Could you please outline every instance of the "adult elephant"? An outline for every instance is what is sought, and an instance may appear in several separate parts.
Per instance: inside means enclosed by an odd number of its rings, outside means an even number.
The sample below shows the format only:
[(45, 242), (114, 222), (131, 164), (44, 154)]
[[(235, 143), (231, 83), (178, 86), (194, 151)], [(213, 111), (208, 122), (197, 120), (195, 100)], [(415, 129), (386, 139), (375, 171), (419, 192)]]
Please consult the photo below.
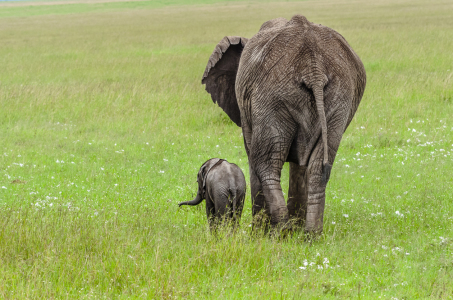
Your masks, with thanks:
[[(249, 161), (252, 201), (252, 212), (254, 216), (262, 210), (269, 216), (272, 225), (282, 225), (292, 218), (308, 232), (321, 232), (323, 228), (323, 215), (325, 203), (325, 191), (332, 167), (342, 136), (357, 110), (366, 85), (366, 74), (362, 62), (343, 37), (335, 31), (327, 27), (309, 22), (304, 16), (296, 15), (289, 21), (283, 18), (274, 19), (264, 23), (257, 34), (250, 39), (239, 37), (224, 37), (216, 47), (209, 59), (202, 81), (212, 98), (243, 131), (245, 147)], [(290, 162), (290, 180), (287, 206), (280, 184), (281, 170), (285, 162)]]

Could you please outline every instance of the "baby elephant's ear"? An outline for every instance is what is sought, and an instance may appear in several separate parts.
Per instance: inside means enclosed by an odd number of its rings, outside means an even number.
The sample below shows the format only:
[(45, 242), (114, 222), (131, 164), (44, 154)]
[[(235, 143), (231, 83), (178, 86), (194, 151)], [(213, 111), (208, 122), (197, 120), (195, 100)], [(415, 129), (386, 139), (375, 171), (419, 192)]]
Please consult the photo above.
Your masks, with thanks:
[(202, 84), (206, 84), (206, 91), (211, 94), (212, 101), (219, 105), (236, 125), (241, 126), (240, 112), (235, 93), (235, 84), (236, 76), (242, 51), (248, 39), (242, 37), (230, 36), (222, 39), (215, 48), (209, 59), (209, 60), (202, 78)]
[(199, 171), (197, 175), (198, 189), (199, 189), (198, 193), (200, 193), (203, 198), (205, 195), (205, 178), (206, 164), (207, 163), (203, 164)]

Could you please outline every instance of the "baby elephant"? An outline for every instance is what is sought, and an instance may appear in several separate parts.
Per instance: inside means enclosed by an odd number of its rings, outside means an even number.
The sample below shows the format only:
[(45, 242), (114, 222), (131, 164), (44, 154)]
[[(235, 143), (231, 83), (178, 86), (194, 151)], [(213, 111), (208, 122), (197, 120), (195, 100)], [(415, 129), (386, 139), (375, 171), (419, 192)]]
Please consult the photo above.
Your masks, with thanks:
[(195, 198), (191, 201), (179, 203), (179, 206), (184, 205), (197, 205), (206, 199), (206, 212), (209, 224), (212, 230), (221, 221), (227, 220), (232, 222), (234, 226), (238, 224), (242, 213), (246, 191), (246, 184), (243, 172), (238, 166), (222, 159), (217, 158), (213, 158), (204, 163), (201, 167), (197, 176), (198, 188), (198, 192)]

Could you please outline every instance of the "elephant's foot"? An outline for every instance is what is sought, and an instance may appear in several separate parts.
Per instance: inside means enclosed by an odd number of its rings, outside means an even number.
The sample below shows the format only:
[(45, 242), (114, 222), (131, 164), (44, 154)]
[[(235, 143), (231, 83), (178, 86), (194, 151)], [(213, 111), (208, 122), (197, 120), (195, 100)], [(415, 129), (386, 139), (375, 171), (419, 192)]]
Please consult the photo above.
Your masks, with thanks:
[(280, 218), (279, 222), (271, 222), (271, 217), (263, 210), (254, 216), (253, 221), (252, 233), (256, 236), (268, 236), (279, 239), (288, 237), (299, 227), (294, 225), (296, 224), (290, 220)]
[(278, 227), (283, 225), (287, 223), (289, 219), (288, 209), (286, 205), (282, 191), (280, 186), (272, 185), (274, 186), (263, 187), (263, 190), (266, 201), (270, 211), (270, 224), (274, 227)]
[(270, 233), (273, 235), (278, 232), (284, 231), (288, 231), (289, 225), (288, 218), (288, 214), (286, 206), (283, 206), (279, 208), (275, 208), (272, 210), (273, 214), (270, 214), (263, 209), (258, 213), (254, 215), (253, 222), (253, 228), (252, 228), (254, 232), (259, 233), (265, 234)]
[(288, 222), (289, 221), (288, 210), (286, 206), (281, 206), (271, 210), (271, 218), (270, 222), (273, 227), (278, 227), (283, 228)]
[(291, 238), (295, 232), (301, 228), (294, 220), (287, 220), (289, 221), (279, 223), (273, 227), (272, 228), (270, 236), (277, 239), (284, 239)]
[(264, 235), (268, 233), (271, 227), (270, 222), (270, 215), (264, 208), (260, 211), (255, 213), (253, 217), (252, 226), (252, 232), (255, 234), (260, 235)]

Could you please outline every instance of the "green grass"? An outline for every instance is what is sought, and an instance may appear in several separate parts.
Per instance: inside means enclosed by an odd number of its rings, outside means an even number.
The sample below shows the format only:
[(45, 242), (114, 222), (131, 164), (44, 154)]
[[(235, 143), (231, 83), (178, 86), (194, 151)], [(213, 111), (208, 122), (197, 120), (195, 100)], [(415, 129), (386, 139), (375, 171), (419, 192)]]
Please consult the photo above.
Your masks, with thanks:
[[(138, 0), (132, 1), (116, 0), (109, 2), (105, 0), (29, 0), (28, 1), (12, 2), (0, 2), (0, 18), (5, 17), (25, 17), (45, 15), (58, 15), (100, 12), (115, 12), (127, 10), (134, 10), (162, 8), (170, 6), (190, 6), (195, 5), (199, 6), (217, 4), (221, 3), (222, 6), (227, 5), (234, 5), (240, 3), (252, 3), (285, 2), (289, 0), (254, 0), (250, 1), (238, 0)], [(47, 5), (36, 5), (44, 3)], [(64, 3), (66, 1), (69, 3)]]
[[(453, 299), (453, 192), (452, 188), (453, 116), (453, 7), (449, 1), (423, 1), (335, 2), (321, 1), (261, 3), (251, 2), (217, 3), (202, 1), (192, 6), (162, 1), (159, 8), (148, 2), (101, 4), (110, 8), (97, 10), (79, 3), (80, 10), (62, 14), (75, 6), (55, 5), (22, 12), (9, 7), (0, 7), (0, 206), (0, 299), (142, 298), (167, 299), (311, 299), (316, 298)], [(264, 21), (281, 16), (289, 18), (295, 13), (304, 14), (310, 21), (334, 28), (346, 38), (365, 63), (368, 81), (366, 91), (358, 112), (344, 136), (328, 186), (323, 236), (309, 244), (300, 233), (286, 241), (250, 236), (251, 208), (248, 194), (239, 233), (215, 239), (207, 228), (204, 206), (178, 208), (176, 204), (196, 194), (196, 175), (201, 163), (212, 157), (222, 157), (241, 166), (248, 180), (248, 166), (240, 131), (212, 101), (200, 82), (207, 60), (217, 42), (225, 35), (253, 36)], [(286, 165), (281, 181), (285, 192), (288, 187), (288, 169)]]

